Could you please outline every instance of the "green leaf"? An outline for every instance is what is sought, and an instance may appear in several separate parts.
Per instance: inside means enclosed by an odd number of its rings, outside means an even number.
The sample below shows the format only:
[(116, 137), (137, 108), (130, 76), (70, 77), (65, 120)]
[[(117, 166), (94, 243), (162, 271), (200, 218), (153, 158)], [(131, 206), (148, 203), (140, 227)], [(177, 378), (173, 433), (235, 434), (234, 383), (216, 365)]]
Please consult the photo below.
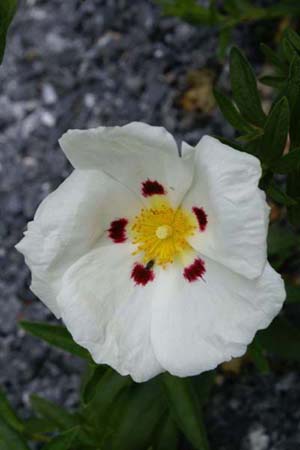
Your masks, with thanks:
[(0, 419), (0, 450), (30, 450), (24, 439), (17, 431), (12, 428), (1, 418)]
[(283, 38), (281, 42), (281, 46), (283, 54), (288, 62), (291, 62), (293, 59), (296, 54), (297, 56), (297, 54), (294, 47), (289, 41), (288, 39), (284, 38)]
[(233, 46), (230, 56), (230, 74), (232, 91), (234, 100), (238, 107), (241, 113), (247, 121), (263, 128), (266, 118), (261, 106), (260, 98), (258, 93), (256, 79), (253, 71), (248, 61), (239, 49)]
[(101, 365), (96, 366), (92, 365), (90, 365), (88, 369), (89, 373), (88, 377), (85, 381), (82, 391), (82, 399), (84, 404), (86, 404), (91, 401), (95, 394), (97, 390), (98, 384), (99, 383), (101, 378), (107, 370), (107, 366)]
[(287, 98), (283, 97), (273, 107), (267, 119), (264, 130), (264, 134), (261, 141), (260, 155), (263, 162), (268, 165), (273, 161), (279, 159), (282, 154), (286, 144), (289, 130), (289, 106)]
[(281, 255), (284, 259), (286, 258), (296, 249), (300, 246), (300, 238), (294, 233), (293, 233), (288, 229), (281, 227), (276, 224), (270, 225), (268, 236), (268, 250), (269, 256), (276, 256)]
[(179, 427), (196, 450), (208, 450), (209, 446), (203, 421), (201, 406), (193, 387), (189, 378), (179, 378), (172, 376), (169, 374), (163, 374), (162, 377), (163, 382), (168, 398), (171, 413), (174, 414), (174, 419), (177, 423)]
[(24, 422), (25, 429), (25, 433), (29, 435), (34, 435), (42, 433), (48, 433), (56, 431), (58, 428), (56, 424), (54, 424), (48, 420), (43, 418), (35, 417), (31, 417)]
[(261, 373), (266, 373), (270, 372), (270, 369), (268, 361), (264, 354), (264, 350), (262, 346), (260, 344), (257, 339), (253, 339), (255, 340), (248, 346), (248, 354), (257, 368)]
[(71, 414), (66, 410), (58, 405), (46, 399), (40, 397), (36, 395), (32, 395), (30, 399), (33, 410), (41, 417), (48, 420), (50, 424), (54, 425), (58, 429), (63, 430), (72, 428), (78, 424), (78, 420), (77, 417)]
[(79, 427), (72, 428), (74, 429), (69, 430), (54, 438), (48, 443), (42, 447), (42, 450), (69, 450), (74, 442), (79, 432)]
[(198, 4), (196, 0), (185, 0), (184, 2), (181, 0), (155, 0), (163, 6), (165, 13), (169, 15), (173, 15), (181, 18), (193, 24), (202, 24), (211, 25), (212, 18), (210, 10)]
[(298, 361), (300, 361), (300, 332), (297, 328), (290, 324), (288, 320), (283, 317), (277, 317), (267, 329), (257, 333), (257, 338), (261, 346), (267, 350), (268, 352), (273, 353), (283, 358)]
[(16, 0), (1, 0), (0, 3), (0, 65), (1, 63), (4, 55), (6, 40), (6, 36), (11, 22), (15, 14), (17, 7), (18, 1)]
[(83, 413), (86, 420), (88, 422), (99, 428), (103, 427), (107, 413), (117, 397), (121, 392), (132, 384), (132, 379), (127, 376), (121, 376), (116, 372), (109, 368), (100, 379), (93, 391), (93, 397), (86, 407), (84, 408)]
[(243, 152), (245, 151), (243, 145), (240, 143), (236, 141), (231, 139), (225, 138), (221, 136), (214, 135), (214, 137), (224, 144), (229, 146), (239, 151)]
[(164, 396), (161, 395), (160, 385), (157, 379), (150, 382), (132, 386), (130, 395), (116, 428), (112, 435), (111, 450), (146, 450), (151, 443), (151, 438), (166, 410), (166, 403), (164, 403)]
[(2, 388), (0, 388), (0, 417), (2, 417), (9, 426), (10, 426), (21, 433), (24, 429), (24, 425), (22, 421), (20, 420), (8, 401), (4, 392)]
[(299, 285), (295, 285), (287, 284), (285, 286), (287, 295), (286, 302), (290, 304), (293, 303), (300, 303), (300, 287)]
[(285, 87), (286, 83), (286, 77), (265, 75), (259, 78), (259, 81), (265, 85), (273, 87), (277, 89), (282, 89)]
[(287, 205), (285, 206), (297, 205), (297, 201), (291, 197), (277, 186), (274, 180), (273, 179), (267, 188), (266, 192), (269, 197), (276, 202), (280, 204)]
[(262, 51), (268, 62), (277, 67), (281, 69), (281, 70), (284, 69), (284, 63), (277, 54), (276, 52), (266, 45), (262, 43), (263, 44), (260, 44), (261, 51)]
[(288, 27), (285, 31), (285, 36), (294, 47), (294, 48), (300, 52), (300, 37), (293, 29), (289, 28)]
[(177, 450), (178, 446), (179, 433), (176, 424), (169, 413), (165, 418), (159, 431), (157, 435), (157, 443), (154, 448), (157, 450)]
[(214, 90), (214, 95), (218, 105), (223, 115), (230, 124), (236, 129), (244, 133), (248, 133), (254, 130), (253, 128), (241, 115), (230, 99), (217, 90)]
[[(294, 196), (298, 196), (299, 198), (300, 188), (300, 170), (298, 169), (289, 174), (288, 173), (287, 182), (287, 191), (288, 195)], [(293, 205), (288, 208), (288, 217), (290, 222), (296, 227), (300, 226), (300, 206), (299, 201), (297, 205)]]
[(81, 347), (73, 341), (72, 337), (65, 327), (36, 322), (21, 321), (20, 324), (22, 328), (32, 335), (41, 339), (47, 342), (52, 345), (91, 362), (92, 359), (88, 351)]
[(197, 376), (191, 378), (191, 380), (194, 386), (197, 393), (197, 396), (201, 404), (201, 406), (204, 406), (208, 401), (212, 390), (215, 384), (215, 380), (216, 374), (214, 370), (210, 371), (208, 371), (201, 374)]
[(288, 81), (286, 93), (289, 102), (291, 118), (290, 123), (290, 137), (292, 149), (300, 146), (300, 129), (299, 125), (300, 109), (300, 56), (295, 55), (290, 66), (289, 76)]
[(294, 170), (299, 170), (300, 172), (300, 148), (295, 148), (297, 149), (290, 150), (289, 153), (288, 153), (278, 160), (271, 164), (271, 167), (274, 172), (282, 174), (286, 174), (296, 171)]

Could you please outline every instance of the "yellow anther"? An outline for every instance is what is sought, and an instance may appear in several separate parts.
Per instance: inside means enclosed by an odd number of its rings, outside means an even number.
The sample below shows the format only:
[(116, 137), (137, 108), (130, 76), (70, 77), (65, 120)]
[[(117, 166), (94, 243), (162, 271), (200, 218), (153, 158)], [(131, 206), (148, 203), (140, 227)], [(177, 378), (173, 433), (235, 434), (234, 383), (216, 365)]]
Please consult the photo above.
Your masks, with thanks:
[(179, 257), (190, 249), (187, 238), (191, 236), (197, 227), (197, 223), (192, 213), (186, 211), (181, 208), (174, 209), (165, 198), (160, 201), (157, 197), (148, 208), (143, 208), (130, 225), (131, 242), (136, 245), (136, 253), (142, 253), (145, 264), (153, 260), (155, 263), (164, 267), (168, 264), (174, 262), (175, 258)]

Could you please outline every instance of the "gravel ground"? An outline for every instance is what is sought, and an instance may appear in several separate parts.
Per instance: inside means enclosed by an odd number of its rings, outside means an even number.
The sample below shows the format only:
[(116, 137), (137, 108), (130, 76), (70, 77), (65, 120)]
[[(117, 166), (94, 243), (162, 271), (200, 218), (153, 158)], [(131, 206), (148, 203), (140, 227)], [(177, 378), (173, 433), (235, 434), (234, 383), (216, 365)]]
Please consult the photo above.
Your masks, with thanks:
[[(69, 128), (87, 128), (92, 126), (121, 124), (135, 120), (166, 126), (177, 137), (194, 145), (205, 132), (230, 137), (232, 131), (216, 110), (206, 113), (184, 111), (179, 105), (178, 96), (187, 88), (186, 75), (188, 70), (209, 67), (218, 71), (219, 83), (226, 84), (229, 69), (225, 66), (221, 74), (215, 61), (216, 33), (207, 29), (197, 29), (174, 18), (161, 18), (159, 9), (148, 0), (139, 0), (138, 4), (129, 0), (50, 0), (27, 0), (23, 1), (11, 31), (5, 59), (0, 71), (0, 306), (0, 384), (6, 388), (13, 403), (27, 414), (29, 393), (35, 392), (69, 407), (76, 405), (80, 374), (82, 370), (80, 361), (53, 349), (23, 333), (17, 326), (17, 321), (22, 318), (33, 320), (53, 320), (52, 315), (29, 291), (29, 274), (22, 257), (14, 249), (27, 223), (32, 217), (40, 201), (68, 175), (71, 169), (57, 143), (58, 138)], [(215, 450), (300, 450), (299, 418), (300, 414), (300, 376), (295, 373), (265, 377), (246, 375), (238, 380), (228, 380), (216, 393), (207, 413), (212, 446)], [(251, 57), (256, 44), (251, 29), (238, 30), (239, 43)]]

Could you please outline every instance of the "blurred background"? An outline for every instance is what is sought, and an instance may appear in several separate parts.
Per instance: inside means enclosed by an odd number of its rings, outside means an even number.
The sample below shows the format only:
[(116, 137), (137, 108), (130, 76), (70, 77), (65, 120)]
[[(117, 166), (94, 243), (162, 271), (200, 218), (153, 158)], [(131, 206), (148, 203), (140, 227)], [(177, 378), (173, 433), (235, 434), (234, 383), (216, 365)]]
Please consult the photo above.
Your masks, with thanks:
[[(4, 386), (13, 405), (27, 414), (30, 394), (34, 392), (70, 408), (76, 405), (82, 368), (81, 362), (27, 335), (18, 326), (18, 319), (54, 321), (53, 316), (29, 290), (30, 276), (22, 257), (14, 248), (41, 200), (64, 180), (72, 169), (58, 146), (58, 139), (68, 128), (87, 128), (102, 125), (118, 125), (136, 120), (166, 127), (178, 139), (194, 145), (205, 133), (232, 138), (235, 132), (225, 121), (216, 106), (213, 94), (214, 84), (226, 90), (229, 86), (226, 47), (220, 49), (217, 27), (190, 24), (183, 19), (164, 14), (160, 6), (149, 0), (22, 0), (10, 31), (5, 57), (0, 70), (0, 385)], [(218, 376), (213, 398), (205, 413), (211, 445), (216, 450), (300, 450), (300, 375), (296, 368), (283, 369), (267, 375), (260, 375), (250, 369), (243, 370), (238, 363), (222, 369)], [(283, 16), (275, 20), (247, 21), (234, 27), (231, 40), (242, 49), (259, 73), (269, 72), (258, 47), (261, 41), (275, 47), (277, 38), (287, 21)], [(271, 99), (271, 90), (260, 85), (266, 110)], [(267, 6), (277, 2), (251, 2), (258, 6)]]

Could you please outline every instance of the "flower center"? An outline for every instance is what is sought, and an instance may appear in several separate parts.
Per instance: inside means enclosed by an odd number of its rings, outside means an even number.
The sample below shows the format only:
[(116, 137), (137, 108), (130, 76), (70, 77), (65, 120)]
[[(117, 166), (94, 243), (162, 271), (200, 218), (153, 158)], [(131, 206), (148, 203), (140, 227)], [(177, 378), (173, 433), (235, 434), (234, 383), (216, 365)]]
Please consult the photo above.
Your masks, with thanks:
[(166, 199), (156, 198), (152, 198), (149, 208), (142, 208), (139, 214), (133, 220), (130, 226), (130, 234), (132, 241), (137, 247), (135, 254), (139, 253), (143, 253), (143, 262), (147, 264), (151, 260), (156, 264), (165, 266), (169, 263), (172, 263), (176, 257), (180, 257), (182, 254), (190, 249), (187, 238), (193, 234), (197, 228), (197, 222), (192, 214), (180, 208), (174, 209)]
[(173, 230), (171, 226), (169, 225), (161, 225), (163, 226), (159, 226), (156, 230), (156, 236), (160, 239), (165, 239), (169, 237), (173, 234)]

